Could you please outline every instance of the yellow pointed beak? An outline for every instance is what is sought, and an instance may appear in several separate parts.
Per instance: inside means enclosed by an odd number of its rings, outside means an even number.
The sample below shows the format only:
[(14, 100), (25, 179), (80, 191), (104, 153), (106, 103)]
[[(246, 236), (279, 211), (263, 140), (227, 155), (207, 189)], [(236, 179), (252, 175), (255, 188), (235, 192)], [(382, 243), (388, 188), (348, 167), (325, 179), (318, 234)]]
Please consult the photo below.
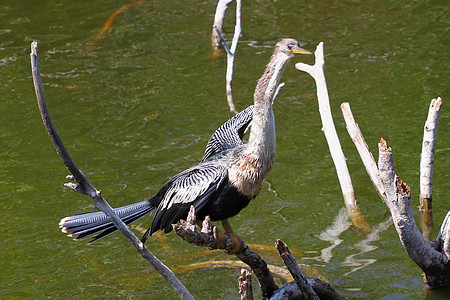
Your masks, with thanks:
[(295, 54), (311, 54), (313, 53), (309, 51), (304, 49), (297, 46), (291, 49), (291, 52)]

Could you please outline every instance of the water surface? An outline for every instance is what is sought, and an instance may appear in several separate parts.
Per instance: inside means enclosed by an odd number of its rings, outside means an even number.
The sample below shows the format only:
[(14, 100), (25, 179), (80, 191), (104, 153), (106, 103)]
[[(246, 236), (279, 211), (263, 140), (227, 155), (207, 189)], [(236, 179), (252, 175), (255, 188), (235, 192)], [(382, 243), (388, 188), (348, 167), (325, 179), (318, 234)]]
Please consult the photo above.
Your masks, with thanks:
[[(110, 30), (89, 50), (90, 45), (110, 16), (127, 1), (3, 1), (0, 13), (0, 126), (1, 130), (0, 207), (0, 298), (127, 298), (178, 299), (166, 283), (118, 233), (96, 243), (74, 242), (59, 231), (57, 224), (62, 217), (92, 210), (91, 199), (62, 188), (67, 171), (54, 150), (42, 125), (36, 104), (30, 71), (29, 46), (34, 39), (39, 42), (41, 72), (48, 104), (54, 122), (75, 161), (113, 207), (151, 197), (167, 179), (199, 161), (210, 134), (231, 116), (226, 105), (224, 80), (227, 56), (213, 60), (209, 37), (216, 2), (151, 1), (129, 8), (115, 19)], [(355, 117), (375, 157), (377, 143), (382, 135), (393, 148), (397, 174), (412, 187), (414, 206), (418, 206), (419, 165), (423, 127), (431, 99), (440, 96), (444, 99), (436, 146), (433, 206), (436, 232), (450, 206), (446, 192), (449, 188), (449, 115), (446, 103), (448, 93), (449, 5), (443, 1), (264, 1), (243, 2), (243, 33), (238, 47), (233, 85), (236, 105), (239, 111), (252, 103), (253, 90), (273, 50), (273, 46), (281, 37), (294, 37), (301, 41), (306, 49), (313, 50), (321, 40), (325, 43), (326, 74), (334, 118), (364, 216), (372, 229), (371, 235), (351, 226), (345, 213), (341, 191), (321, 128), (313, 79), (293, 68), (296, 61), (313, 62), (313, 57), (295, 57), (281, 78), (286, 85), (274, 108), (277, 125), (278, 154), (274, 168), (258, 197), (231, 222), (235, 230), (249, 244), (272, 246), (278, 237), (287, 243), (299, 262), (310, 265), (337, 290), (350, 299), (423, 299), (427, 296), (420, 270), (407, 256), (388, 217), (388, 213), (371, 184), (346, 129), (339, 107), (342, 102), (350, 102)], [(197, 299), (238, 299), (237, 279), (240, 268), (205, 269), (176, 272), (180, 279)], [(186, 244), (173, 233), (148, 240), (150, 250), (171, 268), (209, 261), (235, 260), (221, 252), (211, 252)], [(274, 250), (258, 250), (271, 265), (283, 266)], [(234, 26), (233, 5), (224, 28), (226, 38), (231, 40)], [(145, 218), (137, 224), (147, 227), (151, 218)]]

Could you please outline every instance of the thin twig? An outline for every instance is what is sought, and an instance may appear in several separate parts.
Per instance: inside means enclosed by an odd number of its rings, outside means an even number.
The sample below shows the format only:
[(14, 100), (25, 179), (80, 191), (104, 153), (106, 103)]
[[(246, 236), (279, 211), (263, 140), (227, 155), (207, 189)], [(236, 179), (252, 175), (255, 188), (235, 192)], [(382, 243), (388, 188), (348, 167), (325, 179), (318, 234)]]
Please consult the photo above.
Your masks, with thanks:
[(213, 25), (213, 28), (219, 37), (222, 42), (227, 53), (227, 55), (234, 55), (231, 52), (227, 42), (226, 41), (220, 29), (215, 25)]
[[(232, 83), (234, 64), (234, 60), (236, 52), (237, 46), (241, 33), (241, 0), (236, 0), (236, 22), (234, 34), (232, 41), (231, 47), (229, 47), (225, 39), (222, 34), (221, 29), (216, 23), (213, 26), (213, 31), (217, 33), (225, 48), (227, 53), (227, 60), (226, 83), (226, 88), (227, 102), (229, 106), (231, 112), (237, 113), (234, 102), (233, 98), (232, 89)], [(218, 5), (220, 5), (222, 1), (219, 1)], [(226, 3), (227, 6), (230, 3)]]
[(94, 201), (96, 208), (104, 212), (127, 239), (138, 251), (168, 282), (180, 297), (182, 299), (194, 299), (190, 293), (168, 267), (156, 258), (135, 235), (123, 222), (117, 215), (111, 207), (102, 196), (100, 191), (95, 188), (89, 181), (87, 177), (80, 171), (70, 156), (62, 142), (56, 129), (53, 124), (49, 114), (45, 99), (41, 80), (38, 56), (38, 51), (37, 42), (32, 42), (30, 55), (33, 80), (39, 109), (45, 127), (50, 137), (57, 152), (72, 175), (67, 178), (76, 182), (66, 185), (73, 190), (89, 196)]
[(236, 22), (235, 29), (231, 46), (230, 51), (233, 55), (227, 55), (227, 62), (226, 83), (226, 87), (227, 101), (231, 112), (237, 113), (235, 106), (234, 101), (232, 90), (232, 83), (234, 67), (234, 62), (237, 46), (241, 33), (241, 0), (236, 0)]

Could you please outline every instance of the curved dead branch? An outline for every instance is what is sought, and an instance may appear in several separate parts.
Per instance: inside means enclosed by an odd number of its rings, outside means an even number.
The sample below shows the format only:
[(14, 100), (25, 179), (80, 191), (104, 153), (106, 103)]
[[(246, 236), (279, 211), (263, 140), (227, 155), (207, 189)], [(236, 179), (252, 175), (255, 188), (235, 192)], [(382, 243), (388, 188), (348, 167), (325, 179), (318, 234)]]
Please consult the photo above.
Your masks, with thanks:
[(57, 152), (72, 175), (67, 176), (68, 179), (74, 181), (64, 185), (75, 191), (88, 196), (94, 201), (96, 208), (104, 212), (125, 237), (138, 251), (167, 281), (182, 299), (194, 299), (190, 293), (168, 267), (166, 266), (149, 251), (146, 247), (124, 223), (117, 215), (111, 207), (102, 196), (100, 191), (95, 188), (89, 181), (87, 177), (78, 168), (72, 159), (59, 136), (59, 134), (53, 124), (49, 114), (45, 99), (41, 80), (39, 64), (37, 42), (32, 42), (30, 55), (33, 81), (39, 109), (45, 127)]

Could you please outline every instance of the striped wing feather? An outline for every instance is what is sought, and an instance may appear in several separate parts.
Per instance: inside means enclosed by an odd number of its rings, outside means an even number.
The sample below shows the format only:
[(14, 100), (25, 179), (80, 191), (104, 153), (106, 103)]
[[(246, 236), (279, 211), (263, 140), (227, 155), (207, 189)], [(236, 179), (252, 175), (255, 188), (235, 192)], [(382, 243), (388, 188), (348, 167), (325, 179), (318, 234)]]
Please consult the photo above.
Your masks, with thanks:
[(172, 230), (172, 224), (176, 223), (181, 219), (187, 216), (190, 206), (193, 205), (198, 213), (202, 208), (228, 180), (228, 173), (225, 165), (217, 164), (217, 160), (215, 163), (209, 162), (205, 162), (191, 168), (177, 175), (168, 182), (161, 190), (164, 190), (163, 198), (159, 205), (153, 218), (152, 225), (141, 240), (145, 241), (148, 236), (160, 229), (165, 231), (166, 233)]
[(206, 161), (215, 155), (223, 151), (234, 148), (238, 146), (243, 144), (242, 138), (248, 130), (253, 117), (253, 104), (244, 110), (239, 113), (228, 120), (213, 133), (208, 142), (206, 148), (204, 155), (202, 159), (202, 162)]

